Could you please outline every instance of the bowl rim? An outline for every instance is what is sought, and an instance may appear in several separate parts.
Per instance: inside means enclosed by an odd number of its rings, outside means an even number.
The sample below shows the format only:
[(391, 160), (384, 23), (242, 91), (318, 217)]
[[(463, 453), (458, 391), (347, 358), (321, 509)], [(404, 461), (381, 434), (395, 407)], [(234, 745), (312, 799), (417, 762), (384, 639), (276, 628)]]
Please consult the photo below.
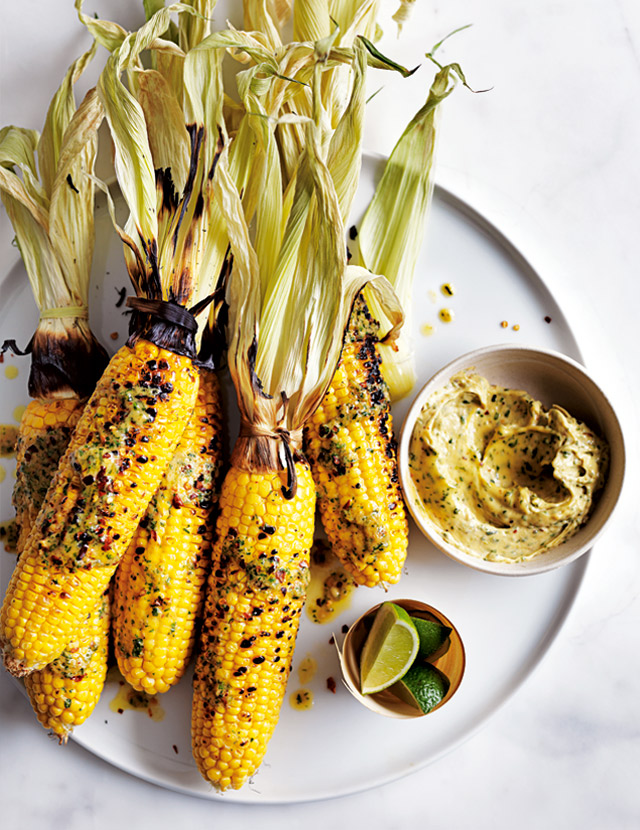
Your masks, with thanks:
[[(402, 424), (398, 444), (398, 472), (406, 506), (417, 527), (432, 544), (451, 559), (481, 572), (503, 576), (525, 576), (545, 573), (575, 561), (590, 550), (603, 533), (618, 507), (626, 475), (626, 452), (624, 435), (621, 422), (611, 401), (601, 385), (582, 363), (558, 351), (525, 344), (502, 344), (484, 346), (464, 353), (454, 358), (433, 374), (420, 389), (411, 404)], [(545, 558), (544, 554), (522, 562), (495, 562), (474, 556), (443, 540), (435, 528), (428, 525), (413, 503), (409, 462), (409, 447), (414, 425), (428, 397), (437, 389), (446, 383), (454, 373), (474, 366), (474, 362), (491, 355), (508, 352), (533, 357), (537, 355), (546, 360), (570, 366), (577, 373), (597, 392), (599, 399), (594, 408), (601, 412), (605, 409), (610, 427), (616, 440), (616, 467), (613, 478), (610, 470), (605, 487), (611, 487), (613, 495), (612, 502), (596, 530), (573, 552), (562, 557)], [(551, 554), (562, 549), (561, 545), (547, 552)]]

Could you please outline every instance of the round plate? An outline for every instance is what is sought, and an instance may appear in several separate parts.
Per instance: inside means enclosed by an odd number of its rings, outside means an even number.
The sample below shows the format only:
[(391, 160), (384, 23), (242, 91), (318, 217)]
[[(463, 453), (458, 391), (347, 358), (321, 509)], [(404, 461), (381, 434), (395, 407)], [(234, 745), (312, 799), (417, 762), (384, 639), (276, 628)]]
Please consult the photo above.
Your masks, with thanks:
[[(190, 676), (159, 699), (160, 721), (139, 710), (117, 711), (118, 678), (109, 681), (95, 713), (73, 736), (78, 743), (121, 769), (164, 787), (212, 799), (223, 798), (228, 802), (286, 803), (340, 796), (386, 783), (427, 765), (471, 735), (514, 692), (544, 655), (575, 599), (589, 556), (567, 567), (539, 576), (515, 580), (480, 573), (446, 558), (411, 525), (408, 562), (401, 583), (387, 593), (359, 587), (353, 594), (349, 607), (329, 624), (320, 625), (303, 616), (291, 677), (280, 720), (263, 763), (254, 780), (239, 791), (218, 796), (201, 777), (192, 761), (190, 747)], [(436, 187), (425, 244), (415, 278), (412, 322), (417, 364), (416, 393), (433, 373), (458, 355), (489, 343), (525, 343), (564, 352), (579, 361), (580, 355), (575, 339), (552, 295), (527, 260), (485, 219), (447, 191)], [(378, 601), (409, 596), (437, 607), (455, 624), (464, 642), (467, 659), (465, 677), (456, 695), (446, 706), (421, 719), (400, 721), (383, 718), (362, 707), (340, 683), (340, 670), (333, 636), (339, 644), (348, 625)], [(97, 241), (91, 296), (91, 323), (99, 339), (113, 351), (125, 340), (127, 319), (116, 305), (119, 288), (129, 288), (120, 245), (111, 230), (106, 208), (101, 203), (97, 221)], [(1, 280), (0, 336), (26, 345), (36, 325), (37, 314), (21, 263), (6, 264)], [(27, 403), (28, 358), (6, 357), (0, 369), (0, 422), (12, 423), (16, 408)], [(304, 684), (313, 693), (314, 707), (303, 712), (290, 706), (290, 695), (300, 688), (297, 668), (308, 654), (318, 663), (315, 676)], [(370, 198), (382, 164), (381, 159), (366, 157), (354, 216), (359, 217)], [(0, 485), (0, 520), (10, 519), (14, 461), (2, 458), (0, 465), (7, 475)], [(3, 592), (15, 561), (14, 556), (0, 551), (0, 576)], [(400, 426), (412, 401), (412, 395), (394, 406), (394, 423)], [(453, 311), (453, 322), (441, 323), (438, 312), (445, 307)], [(18, 378), (8, 379), (5, 370), (11, 365), (19, 368)], [(454, 288), (454, 296), (445, 296), (439, 288), (447, 282)]]

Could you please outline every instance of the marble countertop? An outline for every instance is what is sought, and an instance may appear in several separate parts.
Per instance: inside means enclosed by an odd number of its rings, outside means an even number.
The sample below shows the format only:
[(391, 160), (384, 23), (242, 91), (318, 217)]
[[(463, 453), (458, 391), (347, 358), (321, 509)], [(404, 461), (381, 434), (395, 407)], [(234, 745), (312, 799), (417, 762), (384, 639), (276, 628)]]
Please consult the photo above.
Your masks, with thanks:
[[(532, 829), (542, 827), (630, 830), (640, 825), (640, 792), (636, 781), (640, 760), (640, 675), (638, 637), (640, 629), (639, 484), (637, 426), (639, 413), (640, 213), (640, 8), (635, 0), (542, 0), (532, 3), (421, 0), (397, 45), (392, 29), (386, 28), (383, 44), (407, 65), (422, 63), (425, 50), (455, 28), (473, 23), (442, 46), (443, 61), (459, 60), (473, 89), (490, 90), (479, 95), (459, 89), (444, 106), (436, 179), (492, 220), (535, 264), (568, 316), (589, 367), (603, 379), (625, 427), (629, 465), (625, 490), (615, 518), (593, 552), (582, 587), (561, 632), (544, 659), (520, 689), (471, 739), (428, 767), (377, 789), (333, 800), (268, 807), (205, 801), (164, 790), (121, 772), (71, 742), (63, 751), (44, 735), (24, 697), (6, 674), (0, 672), (0, 813), (4, 827), (87, 830), (125, 825), (173, 827), (182, 822), (269, 828), (325, 828), (331, 823), (392, 829), (419, 823), (434, 828)], [(0, 122), (40, 128), (45, 107), (65, 66), (88, 42), (69, 0), (26, 0), (4, 5), (0, 41)], [(423, 101), (430, 77), (426, 66), (405, 82), (391, 78), (371, 103), (365, 143), (369, 150), (388, 154), (403, 126)], [(139, 19), (138, 5), (122, 0), (87, 0), (85, 9), (133, 26)], [(0, 251), (7, 252), (12, 235), (5, 213), (0, 213)]]

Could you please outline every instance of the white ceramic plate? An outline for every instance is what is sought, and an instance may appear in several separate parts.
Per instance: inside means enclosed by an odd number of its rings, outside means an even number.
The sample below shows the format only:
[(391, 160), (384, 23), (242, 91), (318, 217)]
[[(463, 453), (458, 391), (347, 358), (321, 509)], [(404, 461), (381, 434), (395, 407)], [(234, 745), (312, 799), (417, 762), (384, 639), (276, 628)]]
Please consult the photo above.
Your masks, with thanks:
[[(559, 630), (579, 588), (588, 557), (557, 571), (519, 580), (486, 575), (456, 563), (439, 552), (412, 525), (407, 569), (399, 585), (387, 593), (358, 587), (348, 608), (329, 625), (318, 625), (303, 617), (287, 698), (265, 760), (254, 780), (240, 791), (218, 796), (201, 778), (190, 756), (190, 677), (160, 699), (165, 718), (157, 722), (141, 711), (112, 712), (110, 706), (119, 689), (117, 680), (109, 682), (92, 717), (73, 736), (79, 744), (123, 770), (164, 787), (207, 798), (250, 803), (287, 803), (344, 795), (392, 781), (433, 761), (468, 737), (512, 695), (542, 657)], [(434, 372), (460, 354), (490, 343), (526, 343), (560, 351), (580, 360), (579, 350), (564, 316), (535, 270), (491, 224), (448, 192), (436, 189), (427, 238), (415, 281), (413, 322), (418, 374), (416, 393)], [(336, 649), (329, 641), (333, 632), (340, 642), (342, 628), (383, 598), (413, 597), (437, 607), (455, 623), (464, 642), (467, 656), (466, 674), (457, 695), (445, 706), (422, 719), (399, 721), (383, 718), (362, 707), (341, 684)], [(91, 318), (95, 333), (112, 350), (124, 342), (126, 319), (116, 307), (117, 289), (128, 285), (119, 244), (112, 235), (104, 207), (99, 212)], [(37, 315), (21, 264), (6, 261), (0, 274), (0, 335), (26, 344), (35, 327)], [(6, 357), (0, 368), (0, 422), (11, 423), (16, 406), (27, 403), (28, 358)], [(292, 709), (288, 695), (299, 688), (297, 666), (309, 654), (318, 662), (317, 673), (307, 685), (314, 695), (314, 707), (304, 712)], [(381, 161), (366, 158), (355, 216), (359, 215), (371, 197)], [(8, 475), (0, 484), (0, 520), (12, 516), (10, 500), (14, 462), (3, 458), (0, 463)], [(3, 593), (15, 560), (13, 556), (1, 551), (0, 576)], [(394, 407), (395, 423), (400, 426), (411, 402), (411, 396)], [(447, 324), (439, 322), (438, 310), (452, 308), (455, 320)], [(11, 381), (5, 375), (6, 366), (18, 366), (19, 376)], [(439, 290), (445, 282), (454, 286), (454, 296), (447, 298)], [(329, 676), (338, 681), (335, 694), (326, 689)], [(424, 325), (435, 326), (430, 337), (420, 332)]]

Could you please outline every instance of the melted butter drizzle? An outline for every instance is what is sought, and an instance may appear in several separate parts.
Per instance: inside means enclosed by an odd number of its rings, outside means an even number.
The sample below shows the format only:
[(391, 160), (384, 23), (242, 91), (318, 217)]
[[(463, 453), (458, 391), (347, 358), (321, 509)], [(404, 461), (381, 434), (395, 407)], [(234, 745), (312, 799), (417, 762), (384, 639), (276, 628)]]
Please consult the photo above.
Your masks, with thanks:
[(117, 669), (114, 669), (109, 672), (108, 680), (113, 680), (118, 679), (119, 688), (115, 696), (109, 703), (110, 710), (122, 715), (124, 711), (129, 710), (144, 712), (154, 721), (162, 721), (165, 716), (165, 711), (159, 704), (157, 696), (151, 696), (144, 692), (137, 691), (123, 679)]
[(357, 586), (355, 582), (347, 573), (337, 559), (332, 553), (327, 543), (323, 541), (315, 541), (311, 556), (310, 583), (308, 588), (306, 606), (307, 615), (315, 623), (323, 624), (331, 621), (350, 606), (352, 593)]

